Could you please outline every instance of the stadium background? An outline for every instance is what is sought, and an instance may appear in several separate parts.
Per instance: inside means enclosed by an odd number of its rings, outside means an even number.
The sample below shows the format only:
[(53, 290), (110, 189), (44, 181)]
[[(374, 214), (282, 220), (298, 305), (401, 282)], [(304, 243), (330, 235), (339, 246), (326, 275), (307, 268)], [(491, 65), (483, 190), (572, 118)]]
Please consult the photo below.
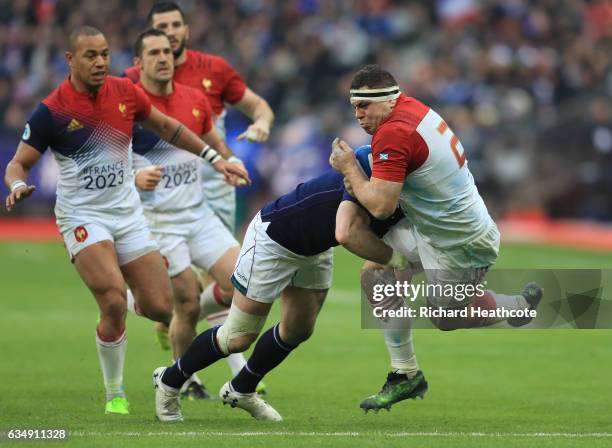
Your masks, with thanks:
[[(330, 141), (340, 135), (355, 147), (370, 140), (356, 125), (346, 97), (351, 74), (363, 64), (377, 62), (392, 71), (404, 91), (434, 106), (461, 139), (479, 189), (502, 230), (504, 241), (499, 267), (612, 268), (612, 232), (612, 2), (604, 0), (439, 0), (435, 1), (337, 0), (268, 0), (194, 1), (181, 1), (191, 28), (190, 47), (226, 56), (254, 90), (268, 100), (277, 116), (270, 140), (265, 146), (240, 143), (234, 139), (248, 124), (231, 109), (227, 119), (229, 145), (246, 160), (255, 181), (252, 187), (239, 193), (241, 222), (248, 221), (262, 203), (326, 169)], [(211, 404), (186, 403), (187, 423), (177, 428), (158, 427), (152, 420), (152, 398), (148, 377), (152, 368), (168, 361), (152, 342), (149, 323), (130, 317), (130, 346), (126, 367), (126, 384), (135, 411), (128, 419), (108, 421), (99, 411), (103, 390), (93, 342), (96, 307), (67, 260), (50, 220), (55, 190), (55, 166), (49, 151), (30, 177), (39, 190), (9, 217), (3, 207), (0, 212), (0, 256), (2, 320), (0, 327), (0, 431), (12, 427), (67, 427), (86, 446), (106, 446), (120, 437), (131, 445), (196, 444), (203, 434), (217, 445), (234, 444), (245, 435), (249, 445), (394, 444), (409, 436), (422, 446), (480, 445), (605, 446), (612, 432), (609, 416), (612, 396), (607, 378), (612, 370), (610, 331), (434, 332), (423, 330), (415, 333), (418, 357), (433, 387), (425, 402), (396, 406), (391, 414), (368, 419), (358, 414), (357, 402), (382, 384), (388, 360), (377, 332), (359, 330), (358, 260), (339, 249), (334, 287), (314, 338), (268, 379), (272, 401), (288, 420), (282, 428), (260, 424)], [(145, 27), (150, 1), (0, 0), (0, 167), (4, 168), (13, 154), (29, 112), (67, 75), (63, 54), (69, 30), (83, 23), (103, 29), (110, 43), (113, 75), (131, 65), (133, 39)], [(228, 378), (223, 364), (206, 376), (213, 390)], [(21, 241), (51, 238), (50, 242)]]

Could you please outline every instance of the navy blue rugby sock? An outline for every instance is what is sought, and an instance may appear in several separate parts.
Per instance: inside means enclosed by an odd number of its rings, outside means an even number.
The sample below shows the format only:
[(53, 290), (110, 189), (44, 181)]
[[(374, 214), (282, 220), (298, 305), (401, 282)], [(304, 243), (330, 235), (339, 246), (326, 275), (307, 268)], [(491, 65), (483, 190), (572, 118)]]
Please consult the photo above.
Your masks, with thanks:
[(174, 365), (166, 369), (162, 378), (162, 382), (171, 387), (179, 389), (192, 374), (207, 367), (219, 360), (226, 357), (218, 346), (216, 338), (217, 331), (220, 326), (216, 326), (203, 332), (195, 338), (186, 351), (175, 363)]
[(231, 384), (234, 390), (240, 393), (250, 393), (255, 392), (257, 385), (264, 375), (279, 365), (291, 352), (297, 346), (292, 346), (282, 341), (280, 337), (279, 323), (264, 333), (258, 340), (252, 353), (246, 364), (236, 376), (232, 379)]

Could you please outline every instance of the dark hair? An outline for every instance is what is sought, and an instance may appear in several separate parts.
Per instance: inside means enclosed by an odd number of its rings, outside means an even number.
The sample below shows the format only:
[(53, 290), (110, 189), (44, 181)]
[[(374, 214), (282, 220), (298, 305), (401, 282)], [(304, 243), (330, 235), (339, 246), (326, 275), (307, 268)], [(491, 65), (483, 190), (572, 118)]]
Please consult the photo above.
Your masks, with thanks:
[(167, 37), (163, 31), (151, 28), (146, 30), (139, 34), (133, 48), (135, 57), (136, 56), (141, 58), (144, 47), (143, 42), (145, 38), (153, 36), (162, 36)]
[(179, 11), (179, 12), (184, 23), (185, 17), (183, 11), (177, 3), (170, 1), (166, 1), (160, 2), (154, 4), (151, 8), (147, 16), (148, 23), (152, 26), (153, 22), (153, 16), (156, 14), (174, 11)]
[(367, 87), (371, 89), (389, 87), (397, 85), (395, 78), (387, 71), (378, 65), (368, 65), (359, 70), (353, 77), (351, 82), (350, 89), (359, 89), (363, 87)]
[(82, 36), (91, 36), (104, 35), (100, 30), (96, 28), (91, 26), (84, 25), (76, 28), (70, 33), (69, 38), (69, 51), (74, 53), (76, 50), (76, 46), (78, 38)]

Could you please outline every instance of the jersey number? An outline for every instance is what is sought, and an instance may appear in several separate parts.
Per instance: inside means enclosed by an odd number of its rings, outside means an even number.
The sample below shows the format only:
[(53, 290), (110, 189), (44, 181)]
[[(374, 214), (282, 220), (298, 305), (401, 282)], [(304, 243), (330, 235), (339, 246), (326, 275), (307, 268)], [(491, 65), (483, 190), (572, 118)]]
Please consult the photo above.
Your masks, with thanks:
[(101, 189), (108, 188), (112, 188), (123, 184), (124, 180), (124, 174), (122, 169), (116, 173), (115, 172), (111, 172), (106, 175), (99, 175), (94, 177), (89, 175), (84, 177), (83, 180), (87, 183), (84, 189), (91, 190)]
[(449, 128), (445, 121), (441, 120), (437, 128), (438, 132), (442, 135), (448, 130), (451, 134), (450, 147), (457, 161), (460, 168), (464, 165), (466, 158), (465, 152), (460, 153), (458, 148), (459, 142), (458, 138)]

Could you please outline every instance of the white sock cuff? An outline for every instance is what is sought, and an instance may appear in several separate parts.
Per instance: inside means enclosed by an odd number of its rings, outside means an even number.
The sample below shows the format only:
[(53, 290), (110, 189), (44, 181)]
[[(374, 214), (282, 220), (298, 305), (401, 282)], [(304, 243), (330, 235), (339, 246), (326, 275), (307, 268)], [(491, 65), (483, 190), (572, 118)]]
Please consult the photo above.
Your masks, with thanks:
[(98, 329), (96, 329), (96, 343), (101, 346), (106, 347), (116, 347), (120, 346), (127, 341), (127, 336), (125, 328), (124, 330), (117, 340), (113, 341), (111, 341), (105, 340), (100, 337), (100, 334)]

